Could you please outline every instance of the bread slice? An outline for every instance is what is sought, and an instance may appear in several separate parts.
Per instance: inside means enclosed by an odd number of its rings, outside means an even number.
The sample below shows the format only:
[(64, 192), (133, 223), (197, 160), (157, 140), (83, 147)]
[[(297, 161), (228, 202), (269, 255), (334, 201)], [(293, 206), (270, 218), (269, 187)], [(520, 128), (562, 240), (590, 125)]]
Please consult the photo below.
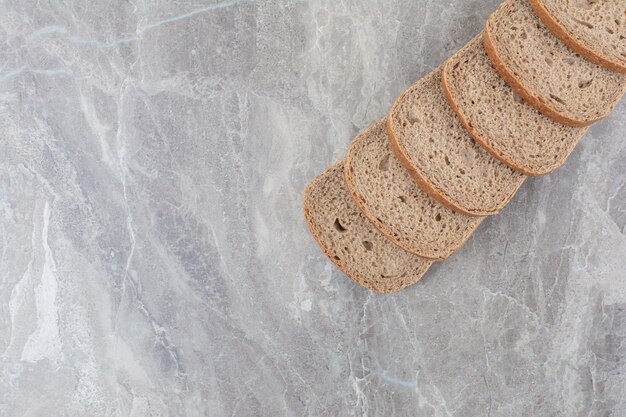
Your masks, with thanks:
[(543, 115), (533, 107), (524, 102), (497, 73), (486, 54), (481, 35), (474, 39), (449, 59), (444, 66), (442, 77), (443, 87), (450, 104), (464, 126), (468, 130), (475, 140), (494, 156), (508, 165), (527, 175), (546, 175), (563, 164), (587, 129), (571, 127), (560, 124)]
[(388, 132), (394, 152), (400, 161), (422, 188), (433, 198), (454, 210), (471, 215), (489, 215), (497, 213), (512, 197), (524, 181), (525, 176), (496, 159), (475, 142), (461, 124), (448, 104), (441, 85), (441, 67), (415, 83), (399, 97), (393, 106), (388, 117)]
[(386, 131), (385, 121), (380, 121), (362, 133), (353, 142), (345, 159), (344, 170), (347, 187), (358, 206), (368, 219), (387, 237), (406, 250), (426, 258), (441, 260), (447, 258), (463, 244), (480, 223), (484, 217), (470, 216), (456, 212), (442, 205), (427, 195), (415, 182), (393, 154)]
[(416, 283), (427, 271), (432, 262), (405, 251), (384, 237), (364, 216), (353, 201), (345, 184), (343, 162), (339, 162), (311, 182), (306, 189), (304, 199), (304, 213), (312, 234), (323, 251), (336, 266), (356, 282), (374, 291), (385, 293), (394, 292)]
[(483, 38), (486, 50), (495, 68), (514, 90), (529, 103), (548, 116), (561, 123), (576, 127), (587, 126), (605, 117), (616, 105), (623, 94), (626, 86), (626, 76), (606, 69), (590, 62), (577, 55), (548, 30), (534, 12), (528, 0), (506, 0), (488, 20)]
[(626, 2), (617, 0), (530, 0), (531, 5), (544, 24), (563, 42), (586, 59), (594, 63), (615, 71), (626, 73)]

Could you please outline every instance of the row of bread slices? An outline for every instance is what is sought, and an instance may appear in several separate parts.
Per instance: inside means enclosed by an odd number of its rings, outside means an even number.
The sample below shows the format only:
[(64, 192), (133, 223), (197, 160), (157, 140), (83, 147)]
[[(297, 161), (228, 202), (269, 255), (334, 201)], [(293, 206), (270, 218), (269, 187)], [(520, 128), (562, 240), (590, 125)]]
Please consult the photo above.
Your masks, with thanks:
[(379, 292), (393, 292), (417, 282), (434, 262), (447, 258), (461, 246), (486, 216), (495, 214), (512, 198), (527, 176), (546, 175), (563, 164), (590, 124), (604, 117), (616, 106), (626, 88), (625, 1), (508, 0), (489, 18), (484, 31), (438, 68), (414, 84), (397, 99), (388, 116), (357, 136), (344, 159), (313, 180), (305, 191), (304, 210), (311, 232), (325, 253), (339, 268), (361, 285)]

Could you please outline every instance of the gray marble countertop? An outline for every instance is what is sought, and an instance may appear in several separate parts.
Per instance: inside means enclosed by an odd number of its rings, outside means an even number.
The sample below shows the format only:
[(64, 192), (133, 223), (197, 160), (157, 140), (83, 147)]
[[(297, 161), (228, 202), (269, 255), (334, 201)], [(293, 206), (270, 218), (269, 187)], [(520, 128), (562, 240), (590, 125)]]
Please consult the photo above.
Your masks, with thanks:
[(332, 266), (309, 235), (301, 211), (302, 190), (311, 179), (343, 156), (353, 135), (383, 116), (397, 95), (478, 33), (500, 0), (182, 1), (66, 1), (2, 0), (0, 8), (0, 416), (573, 416), (625, 416), (626, 408), (626, 106), (623, 102), (610, 117), (593, 127), (564, 167), (548, 177), (528, 180), (510, 205), (497, 216), (486, 220), (459, 253), (433, 269), (419, 284), (392, 296), (377, 295), (359, 287)]

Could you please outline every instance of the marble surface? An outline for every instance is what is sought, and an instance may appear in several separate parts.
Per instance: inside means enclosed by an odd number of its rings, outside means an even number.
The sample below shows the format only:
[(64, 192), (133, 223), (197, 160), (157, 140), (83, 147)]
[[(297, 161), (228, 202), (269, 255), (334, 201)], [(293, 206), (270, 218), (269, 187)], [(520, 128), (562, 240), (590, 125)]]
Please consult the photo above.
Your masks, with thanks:
[(477, 34), (498, 0), (187, 1), (66, 1), (0, 0), (0, 409), (1, 416), (626, 416), (626, 104), (592, 129), (564, 167), (549, 177), (529, 180), (500, 216), (486, 220), (463, 248), (447, 262), (435, 266), (419, 284), (392, 296), (376, 295), (354, 284), (327, 261), (308, 233), (300, 208), (305, 184), (343, 155), (353, 135), (383, 116), (397, 94)]

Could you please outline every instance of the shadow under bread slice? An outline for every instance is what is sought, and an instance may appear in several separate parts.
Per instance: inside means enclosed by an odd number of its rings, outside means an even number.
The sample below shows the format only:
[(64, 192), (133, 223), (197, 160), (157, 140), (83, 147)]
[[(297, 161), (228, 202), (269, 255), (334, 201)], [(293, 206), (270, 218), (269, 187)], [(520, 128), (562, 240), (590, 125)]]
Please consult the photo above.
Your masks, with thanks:
[(587, 126), (607, 116), (618, 103), (626, 87), (626, 74), (617, 73), (587, 61), (569, 48), (548, 29), (534, 12), (528, 0), (507, 0), (491, 16), (487, 22), (483, 40), (490, 59), (498, 72), (516, 92), (530, 104), (549, 117), (560, 123), (578, 127)]
[(368, 219), (386, 236), (406, 250), (426, 258), (442, 260), (453, 254), (467, 239), (484, 218), (462, 214), (444, 206), (426, 194), (416, 183), (400, 163), (394, 154), (387, 135), (385, 121), (380, 121), (364, 131), (352, 142), (344, 163), (344, 171), (347, 186), (358, 206)]
[(560, 124), (545, 116), (518, 96), (493, 67), (484, 48), (481, 35), (474, 39), (449, 59), (444, 66), (442, 78), (443, 88), (449, 103), (461, 122), (477, 142), (498, 159), (527, 175), (546, 175), (562, 165), (587, 130)]
[(519, 188), (526, 177), (495, 158), (473, 140), (469, 133), (465, 130), (450, 107), (444, 94), (441, 83), (441, 69), (437, 69), (414, 84), (399, 97), (393, 106), (388, 118), (388, 132), (394, 152), (400, 161), (422, 188), (433, 198), (456, 211), (471, 215), (493, 215), (508, 203)]
[(611, 70), (626, 73), (626, 3), (622, 0), (530, 0), (531, 5), (544, 24), (563, 42), (586, 59)]
[(323, 251), (335, 265), (357, 283), (374, 291), (385, 293), (394, 292), (414, 284), (426, 273), (432, 262), (408, 252), (393, 243), (380, 233), (364, 216), (354, 202), (345, 184), (343, 162), (339, 162), (316, 178), (307, 186), (304, 197), (304, 214), (311, 232), (313, 236)]

